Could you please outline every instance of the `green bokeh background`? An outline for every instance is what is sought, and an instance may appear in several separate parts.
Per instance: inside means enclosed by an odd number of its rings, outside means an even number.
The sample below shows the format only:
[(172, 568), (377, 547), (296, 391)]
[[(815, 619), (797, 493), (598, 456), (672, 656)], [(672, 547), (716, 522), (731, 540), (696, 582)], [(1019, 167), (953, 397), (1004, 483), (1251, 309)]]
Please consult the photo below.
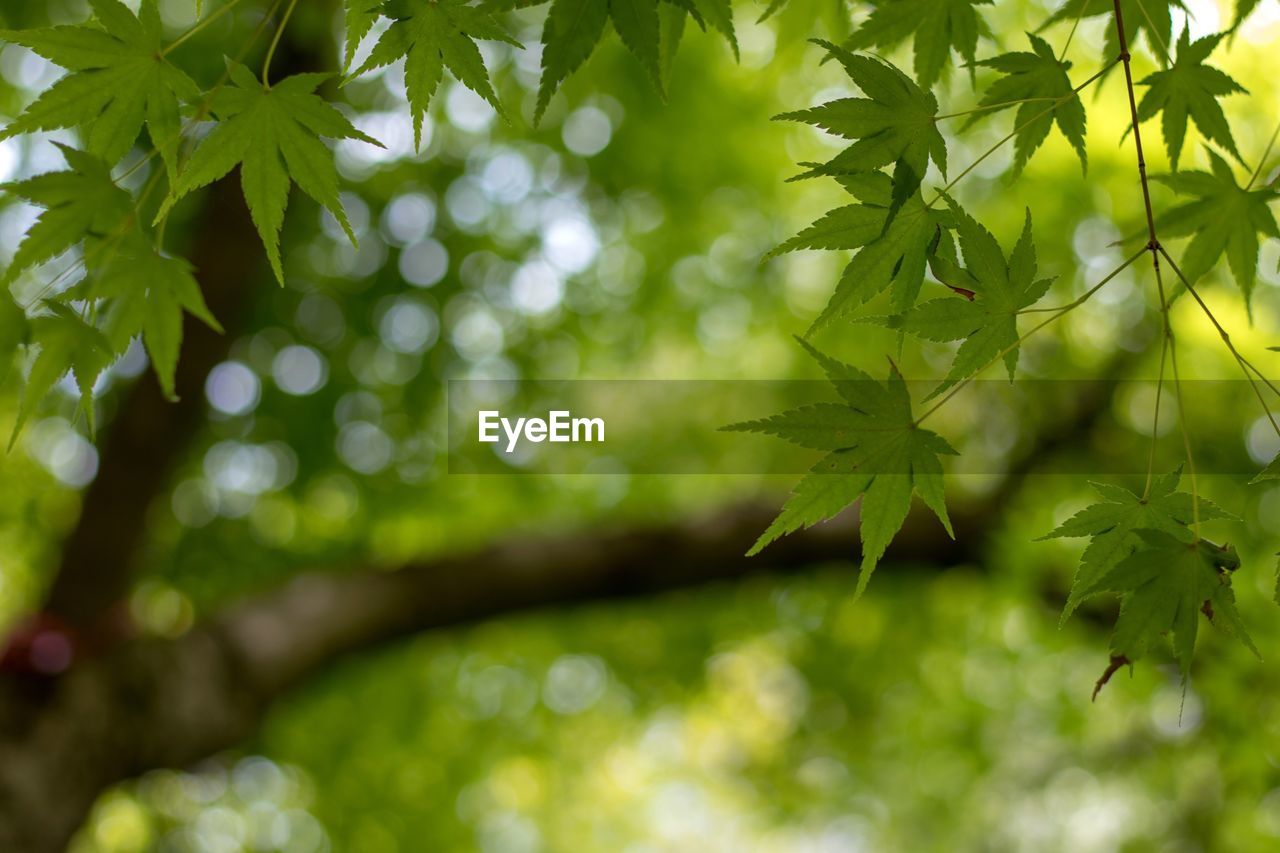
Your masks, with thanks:
[[(1236, 578), (1240, 607), (1267, 661), (1206, 630), (1186, 692), (1166, 654), (1143, 662), (1090, 703), (1090, 688), (1106, 662), (1106, 606), (1058, 629), (1058, 612), (1081, 542), (1032, 542), (1090, 499), (1084, 478), (1033, 476), (992, 519), (981, 565), (885, 565), (857, 603), (849, 565), (620, 603), (553, 609), (417, 638), (345, 659), (280, 702), (251, 742), (196, 769), (154, 772), (103, 797), (76, 850), (632, 851), (689, 850), (1266, 850), (1280, 844), (1280, 632), (1272, 599), (1280, 488), (1207, 475), (1198, 485), (1242, 521), (1213, 523), (1207, 535), (1238, 545), (1246, 565)], [(762, 263), (764, 252), (842, 200), (833, 183), (786, 183), (800, 161), (831, 156), (829, 139), (769, 117), (849, 92), (847, 81), (805, 38), (840, 35), (839, 3), (795, 0), (781, 16), (758, 25), (759, 4), (739, 4), (740, 62), (719, 37), (687, 32), (665, 104), (613, 35), (555, 99), (541, 128), (529, 126), (537, 79), (537, 51), (486, 50), (511, 123), (449, 81), (436, 99), (424, 150), (414, 153), (401, 81), (394, 69), (330, 91), (389, 152), (340, 145), (347, 208), (362, 240), (357, 252), (314, 207), (295, 195), (285, 231), (286, 287), (262, 280), (252, 320), (232, 345), (253, 402), (235, 414), (213, 404), (173, 490), (149, 510), (153, 526), (131, 610), (146, 631), (175, 636), (220, 605), (315, 567), (369, 570), (536, 534), (680, 518), (756, 494), (779, 500), (794, 477), (643, 476), (618, 464), (595, 476), (460, 476), (445, 473), (444, 379), (816, 379), (793, 340), (824, 305), (844, 260), (838, 253), (804, 253)], [(1133, 251), (1113, 243), (1142, 225), (1122, 78), (1117, 72), (1089, 93), (1089, 173), (1056, 132), (1015, 182), (1007, 150), (985, 162), (955, 193), (1008, 246), (1032, 208), (1041, 269), (1059, 277), (1049, 301), (1072, 300)], [(49, 404), (0, 466), (0, 625), (36, 608), (96, 455), (67, 395)], [(1129, 350), (1128, 377), (1155, 378), (1159, 333), (1150, 271), (1136, 267), (1023, 350), (1022, 367), (1030, 377), (1086, 379)], [(1278, 119), (1280, 5), (1268, 0), (1216, 60), (1251, 91), (1225, 101), (1241, 152), (1252, 166)], [(979, 394), (958, 396), (936, 425), (962, 452), (959, 471), (989, 471), (1038, 429), (1037, 407), (1000, 412)], [(1264, 246), (1252, 327), (1230, 277), (1210, 281), (1205, 297), (1244, 351), (1274, 373), (1280, 298), (1276, 245)], [(1245, 386), (1236, 405), (1189, 413), (1205, 469), (1274, 456)], [(876, 371), (890, 352), (911, 376), (941, 376), (951, 350), (899, 344), (892, 333), (837, 324), (816, 339), (830, 353)], [(1135, 385), (1098, 428), (1059, 453), (1101, 461), (1147, 452), (1152, 398)], [(1189, 299), (1173, 311), (1186, 378), (1232, 379), (1234, 367)], [(252, 2), (193, 40), (182, 57), (206, 84), (257, 20)], [(0, 111), (12, 116), (54, 73), (23, 49), (0, 49)], [(981, 7), (1000, 39), (980, 44), (980, 56), (1022, 47), (1051, 5), (1032, 2)], [(59, 166), (50, 134), (0, 144), (5, 179)], [(333, 54), (341, 28), (326, 4), (302, 4), (290, 33)], [(972, 161), (1013, 126), (1005, 113), (948, 144), (953, 171)], [(1086, 20), (1070, 48), (1079, 80), (1101, 65), (1104, 18)], [(3, 10), (11, 24), (82, 20), (80, 2)], [(0, 200), (0, 248), (11, 253), (33, 211)], [(937, 89), (944, 113), (978, 102), (966, 73), (954, 73)], [(282, 351), (323, 366), (324, 382), (293, 394)], [(141, 360), (130, 358), (99, 389), (105, 422)], [(1228, 26), (1230, 3), (1192, 2), (1196, 34)], [(981, 500), (998, 478), (972, 475), (948, 483), (956, 503)], [(175, 35), (193, 21), (193, 0), (165, 0), (162, 7)], [(1165, 468), (1178, 464), (1181, 440), (1173, 428), (1158, 443)], [(54, 263), (14, 287), (29, 298), (61, 269)], [(515, 16), (513, 29), (536, 44), (541, 11)], [(7, 433), (17, 407), (12, 388), (0, 400), (0, 433)], [(169, 228), (174, 249), (190, 238), (180, 205)], [(1148, 152), (1155, 172), (1167, 167), (1154, 123)], [(1150, 44), (1134, 49), (1139, 76), (1154, 69)], [(428, 287), (405, 281), (439, 265), (449, 259)], [(1193, 131), (1183, 161), (1206, 162)], [(1044, 34), (1060, 46), (1068, 24)], [(1157, 208), (1175, 199), (1156, 187)]]

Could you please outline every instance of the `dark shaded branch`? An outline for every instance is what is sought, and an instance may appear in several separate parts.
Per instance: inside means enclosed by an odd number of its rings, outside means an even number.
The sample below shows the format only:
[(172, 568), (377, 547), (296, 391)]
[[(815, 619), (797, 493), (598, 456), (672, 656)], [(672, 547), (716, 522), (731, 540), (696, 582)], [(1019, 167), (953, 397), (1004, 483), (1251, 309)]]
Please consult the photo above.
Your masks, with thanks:
[[(584, 533), (511, 542), (466, 555), (449, 556), (390, 571), (303, 574), (278, 590), (233, 606), (182, 638), (169, 641), (135, 640), (81, 661), (59, 679), (0, 677), (0, 850), (17, 849), (39, 853), (61, 849), (104, 787), (156, 767), (186, 766), (250, 736), (271, 699), (337, 658), (410, 634), (542, 607), (648, 595), (765, 572), (797, 572), (822, 563), (848, 562), (851, 574), (858, 559), (856, 511), (848, 511), (833, 521), (779, 540), (758, 557), (747, 559), (744, 552), (777, 511), (776, 503), (752, 503), (676, 524)], [(1010, 463), (1011, 477), (984, 501), (951, 511), (957, 539), (949, 539), (935, 517), (914, 511), (886, 554), (886, 563), (916, 562), (943, 567), (979, 560), (988, 535), (1024, 479), (1052, 449), (1088, 431), (1108, 413), (1112, 383), (1098, 383), (1078, 399), (1057, 430), (1045, 432)], [(1121, 374), (1134, 356), (1121, 353), (1108, 373)]]
[[(508, 543), (478, 553), (406, 567), (398, 571), (302, 575), (270, 595), (231, 608), (215, 623), (247, 676), (265, 697), (280, 691), (339, 654), (419, 631), (462, 624), (545, 606), (652, 595), (664, 591), (742, 577), (759, 571), (788, 572), (835, 561), (852, 562), (859, 559), (855, 512), (848, 512), (834, 521), (779, 540), (757, 558), (745, 558), (746, 550), (777, 512), (776, 505), (750, 504), (674, 525)], [(888, 553), (888, 559), (947, 566), (975, 558), (984, 543), (986, 526), (1000, 515), (987, 505), (953, 517), (958, 539), (950, 540), (938, 521), (926, 512), (913, 513)]]
[[(152, 768), (187, 765), (249, 737), (271, 699), (336, 658), (408, 634), (546, 606), (647, 595), (767, 571), (796, 571), (824, 562), (857, 560), (856, 513), (782, 540), (760, 557), (748, 559), (743, 555), (777, 507), (753, 504), (672, 525), (572, 535), (514, 543), (385, 572), (321, 573), (302, 575), (277, 591), (233, 607), (213, 621), (176, 640), (133, 640), (81, 663), (57, 680), (11, 677), (0, 680), (0, 849), (40, 853), (62, 849), (104, 787)], [(885, 559), (946, 566), (972, 558), (983, 541), (985, 526), (1000, 516), (992, 506), (953, 516), (959, 540), (950, 540), (931, 514), (913, 513)]]

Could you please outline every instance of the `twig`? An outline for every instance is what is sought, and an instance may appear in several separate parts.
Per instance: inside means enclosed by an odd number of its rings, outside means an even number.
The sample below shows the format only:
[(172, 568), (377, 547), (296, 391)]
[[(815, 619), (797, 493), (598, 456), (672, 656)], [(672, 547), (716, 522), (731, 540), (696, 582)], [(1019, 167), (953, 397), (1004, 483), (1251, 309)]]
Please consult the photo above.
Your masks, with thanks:
[(961, 381), (936, 403), (919, 417), (915, 419), (914, 424), (918, 425), (939, 409), (979, 375), (1002, 360), (1007, 355), (1012, 352), (1033, 335), (1071, 311), (1083, 304), (1099, 290), (1141, 257), (1148, 250), (1144, 249), (1133, 255), (1077, 299), (1057, 309), (1055, 313), (1038, 324), (1021, 336), (1013, 343), (1003, 349), (992, 359), (968, 377)]
[(1159, 252), (1168, 262), (1175, 273), (1214, 326), (1225, 346), (1234, 358), (1258, 399), (1267, 417), (1279, 437), (1280, 435), (1280, 424), (1270, 409), (1265, 398), (1250, 372), (1251, 369), (1267, 386), (1280, 395), (1280, 390), (1254, 365), (1240, 354), (1227, 332), (1189, 280), (1173, 260), (1162, 245)]

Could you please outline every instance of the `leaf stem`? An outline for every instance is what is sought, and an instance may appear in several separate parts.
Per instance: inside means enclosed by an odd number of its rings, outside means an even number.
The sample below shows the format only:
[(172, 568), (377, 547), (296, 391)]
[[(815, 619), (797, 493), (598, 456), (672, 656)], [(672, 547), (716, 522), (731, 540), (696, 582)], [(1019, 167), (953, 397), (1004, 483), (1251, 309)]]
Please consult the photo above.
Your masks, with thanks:
[(243, 0), (231, 0), (208, 16), (198, 21), (160, 51), (161, 57), (166, 56), (171, 52), (196, 35), (208, 26), (236, 7)]
[(1044, 96), (1018, 99), (995, 103), (982, 105), (966, 110), (942, 115), (934, 116), (935, 122), (953, 118), (961, 117), (1027, 103), (1042, 102), (1055, 102), (1055, 107), (1060, 98)]
[(1058, 57), (1060, 62), (1064, 59), (1073, 41), (1088, 5), (1084, 0), (1080, 0), (1079, 9), (1074, 19), (1071, 29)]
[(1229, 335), (1188, 279), (1162, 246), (1160, 251), (1174, 271), (1218, 332), (1225, 346), (1234, 358), (1258, 399), (1269, 421), (1279, 437), (1280, 435), (1280, 424), (1270, 409), (1261, 390), (1250, 374), (1251, 369), (1273, 391), (1280, 396), (1280, 390), (1255, 366), (1241, 355), (1231, 340)]
[[(1164, 39), (1157, 30), (1154, 22), (1143, 1), (1144, 0), (1135, 0), (1148, 26), (1148, 34), (1150, 39), (1159, 47), (1166, 66), (1171, 65), (1173, 61), (1170, 50)], [(1122, 32), (1120, 36), (1122, 45), (1125, 38)]]
[(1167, 344), (1174, 381), (1180, 430), (1183, 441), (1191, 487), (1192, 501), (1193, 531), (1198, 541), (1200, 537), (1200, 514), (1198, 480), (1193, 450), (1186, 418), (1186, 408), (1177, 357), (1177, 348), (1169, 317), (1170, 306), (1166, 296), (1161, 269), (1159, 262), (1160, 254), (1153, 252), (1152, 258), (1159, 296), (1164, 327), (1164, 339)]
[(1007, 355), (1015, 350), (1036, 333), (1086, 302), (1098, 291), (1145, 254), (1148, 250), (1144, 248), (1125, 261), (1082, 295), (1074, 301), (1056, 309), (1054, 313), (1022, 335), (1014, 342), (1003, 349), (993, 358), (972, 374), (961, 381), (936, 403), (915, 420), (914, 424), (918, 425), (939, 409), (979, 375), (1002, 360)]
[(1170, 340), (1171, 336), (1167, 326), (1167, 316), (1162, 324), (1160, 362), (1158, 376), (1147, 471), (1143, 495), (1144, 500), (1148, 498), (1153, 480), (1155, 458), (1159, 433), (1160, 416), (1165, 372)]
[(262, 80), (264, 89), (270, 90), (269, 74), (271, 64), (286, 27), (297, 5), (298, 0), (291, 0), (288, 5), (276, 29), (265, 57), (262, 70)]
[(1250, 179), (1245, 188), (1246, 193), (1252, 188), (1259, 178), (1267, 160), (1273, 150), (1278, 138), (1280, 138), (1280, 123), (1278, 123), (1265, 149), (1258, 162), (1257, 166), (1252, 174)]
[[(1178, 416), (1191, 483), (1194, 532), (1198, 540), (1200, 533), (1199, 495), (1195, 463), (1185, 411), (1185, 404), (1177, 358), (1177, 348), (1169, 317), (1169, 306), (1159, 259), (1163, 253), (1168, 258), (1158, 238), (1141, 135), (1137, 103), (1131, 65), (1131, 58), (1120, 0), (1113, 0), (1113, 10), (1121, 61), (1124, 67), (1127, 94), (1148, 234), (1148, 242), (1143, 251), (1150, 251), (1157, 284), (1163, 327), (1161, 369), (1163, 375), (1164, 350), (1168, 352), (1178, 404)], [(1171, 61), (1168, 52), (1141, 0), (1136, 1), (1147, 22), (1149, 35), (1164, 51), (1166, 60)], [(1153, 429), (1153, 445), (1149, 461), (1148, 484), (1150, 488), (1151, 472), (1150, 467), (1153, 462), (1155, 434)]]

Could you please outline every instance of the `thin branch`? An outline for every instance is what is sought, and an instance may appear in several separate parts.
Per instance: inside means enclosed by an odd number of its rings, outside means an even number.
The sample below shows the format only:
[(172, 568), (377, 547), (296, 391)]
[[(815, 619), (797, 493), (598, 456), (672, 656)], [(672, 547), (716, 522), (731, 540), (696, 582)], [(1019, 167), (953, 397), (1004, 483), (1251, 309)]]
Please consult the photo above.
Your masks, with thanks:
[(1213, 325), (1227, 349), (1234, 358), (1258, 399), (1266, 416), (1278, 436), (1280, 436), (1280, 425), (1267, 403), (1265, 397), (1250, 372), (1252, 370), (1267, 386), (1280, 395), (1280, 390), (1255, 366), (1240, 354), (1227, 332), (1189, 280), (1173, 260), (1162, 245), (1159, 252), (1168, 262), (1170, 266)]
[(1120, 49), (1119, 59), (1123, 63), (1131, 117), (1131, 128), (1134, 136), (1138, 168), (1143, 195), (1149, 240), (1148, 249), (1154, 253), (1158, 246), (1158, 241), (1155, 224), (1140, 128), (1139, 116), (1131, 67), (1131, 58), (1124, 25), (1120, 0), (1113, 0), (1115, 21)]
[(1056, 104), (1062, 99), (1052, 96), (1043, 96), (1017, 99), (996, 103), (980, 105), (974, 108), (957, 112), (932, 117), (935, 122), (953, 118), (961, 117), (1014, 106), (1026, 103), (1047, 102), (1052, 102)]
[(1084, 0), (1080, 0), (1079, 9), (1074, 19), (1071, 29), (1058, 57), (1060, 62), (1065, 59), (1067, 53), (1073, 41), (1088, 5)]
[(1036, 333), (1076, 308), (1082, 305), (1098, 291), (1146, 253), (1145, 247), (1125, 261), (1076, 300), (1056, 309), (1054, 313), (1021, 336), (1014, 342), (1000, 351), (996, 356), (972, 374), (961, 381), (935, 404), (915, 420), (914, 424), (918, 425), (940, 408), (982, 373), (999, 362), (1007, 355), (1015, 350)]
[(1153, 478), (1157, 444), (1159, 435), (1159, 427), (1162, 397), (1167, 357), (1171, 335), (1169, 330), (1166, 316), (1162, 325), (1161, 337), (1162, 341), (1158, 376), (1147, 471), (1143, 495), (1144, 500), (1149, 496)]
[[(1163, 375), (1164, 351), (1167, 347), (1178, 403), (1178, 416), (1191, 483), (1193, 516), (1193, 529), (1198, 539), (1200, 532), (1199, 492), (1195, 462), (1186, 417), (1186, 409), (1177, 357), (1177, 347), (1169, 316), (1169, 305), (1159, 261), (1162, 254), (1168, 257), (1158, 239), (1141, 136), (1139, 116), (1131, 66), (1131, 56), (1124, 24), (1121, 0), (1113, 0), (1113, 10), (1121, 60), (1124, 66), (1127, 96), (1130, 108), (1131, 127), (1134, 139), (1148, 233), (1148, 242), (1143, 251), (1150, 251), (1157, 284), (1163, 326), (1161, 375)], [(1146, 18), (1150, 35), (1168, 54), (1141, 0), (1137, 0), (1140, 9)], [(1151, 479), (1150, 466), (1154, 458), (1154, 429), (1147, 484), (1149, 490)]]
[(1176, 341), (1172, 329), (1170, 317), (1170, 306), (1165, 289), (1159, 260), (1160, 254), (1153, 251), (1152, 260), (1160, 303), (1163, 328), (1163, 338), (1168, 350), (1173, 374), (1180, 430), (1183, 440), (1191, 487), (1192, 501), (1193, 530), (1198, 540), (1200, 536), (1200, 517), (1198, 479), (1186, 416), (1185, 396), (1183, 392), (1177, 357)]

